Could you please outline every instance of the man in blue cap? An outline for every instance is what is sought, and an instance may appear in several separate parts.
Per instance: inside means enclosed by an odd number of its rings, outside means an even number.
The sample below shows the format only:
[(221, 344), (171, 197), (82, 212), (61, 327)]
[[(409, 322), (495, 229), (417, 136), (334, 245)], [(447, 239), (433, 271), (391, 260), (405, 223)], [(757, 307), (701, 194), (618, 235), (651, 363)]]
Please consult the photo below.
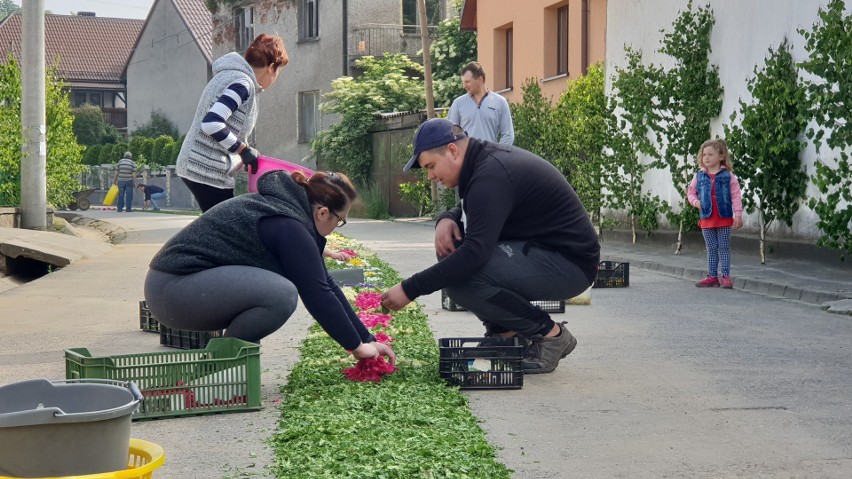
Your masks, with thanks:
[(549, 373), (575, 348), (577, 341), (562, 323), (555, 323), (548, 314), (529, 302), (535, 300), (560, 300), (578, 295), (587, 289), (596, 277), (600, 249), (597, 235), (578, 197), (563, 175), (551, 164), (537, 155), (519, 148), (470, 138), (460, 127), (445, 119), (430, 119), (422, 124), (414, 135), (414, 154), (403, 169), (426, 168), (429, 179), (440, 181), (447, 188), (458, 187), (461, 205), (438, 216), (435, 233), (435, 248), (440, 261), (387, 290), (382, 296), (383, 305), (392, 310), (398, 310), (420, 296), (444, 289), (453, 301), (476, 315), (485, 325), (486, 335), (519, 336), (528, 345), (522, 368), (528, 373)]

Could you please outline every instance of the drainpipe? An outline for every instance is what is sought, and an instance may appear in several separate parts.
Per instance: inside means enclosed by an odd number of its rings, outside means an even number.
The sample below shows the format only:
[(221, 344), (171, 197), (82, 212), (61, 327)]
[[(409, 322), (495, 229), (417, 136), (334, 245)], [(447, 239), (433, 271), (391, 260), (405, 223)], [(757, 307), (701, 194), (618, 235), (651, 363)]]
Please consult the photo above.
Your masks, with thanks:
[(348, 77), (349, 73), (348, 43), (348, 0), (342, 0), (342, 33), (343, 67), (343, 75)]
[(582, 9), (583, 9), (582, 18), (582, 33), (581, 54), (582, 74), (586, 76), (589, 64), (589, 40), (590, 34), (589, 30), (590, 16), (590, 11), (589, 0), (583, 0)]

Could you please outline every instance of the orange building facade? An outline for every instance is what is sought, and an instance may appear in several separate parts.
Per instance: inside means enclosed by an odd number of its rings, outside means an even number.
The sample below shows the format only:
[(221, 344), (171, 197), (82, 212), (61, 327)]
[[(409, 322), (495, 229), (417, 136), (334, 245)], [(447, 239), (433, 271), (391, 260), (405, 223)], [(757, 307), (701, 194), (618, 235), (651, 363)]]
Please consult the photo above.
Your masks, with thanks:
[(555, 102), (566, 88), (566, 81), (581, 76), (591, 64), (604, 61), (605, 51), (607, 0), (465, 0), (462, 12), (461, 29), (477, 31), (478, 60), (486, 72), (486, 86), (504, 96), (509, 102), (518, 103), (522, 100), (521, 86), (530, 78), (538, 78), (544, 96)]

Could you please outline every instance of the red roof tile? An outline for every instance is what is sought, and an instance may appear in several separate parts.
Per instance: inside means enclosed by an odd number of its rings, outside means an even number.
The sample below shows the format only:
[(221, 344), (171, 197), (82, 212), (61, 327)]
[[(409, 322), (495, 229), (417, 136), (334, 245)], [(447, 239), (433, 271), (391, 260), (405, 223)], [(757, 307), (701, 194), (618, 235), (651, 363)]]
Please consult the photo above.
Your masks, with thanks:
[(182, 17), (192, 35), (208, 62), (212, 63), (212, 32), (213, 28), (212, 19), (212, 15), (204, 0), (173, 0), (174, 5)]
[[(67, 82), (74, 83), (81, 81), (96, 82), (121, 82), (122, 74), (137, 38), (144, 24), (144, 20), (67, 15), (45, 14), (45, 40), (46, 62), (49, 67), (59, 57), (58, 76)], [(12, 52), (19, 63), (21, 59), (21, 30), (22, 18), (19, 12), (8, 17), (0, 26), (0, 49), (5, 52)], [(5, 62), (5, 56), (0, 61)]]

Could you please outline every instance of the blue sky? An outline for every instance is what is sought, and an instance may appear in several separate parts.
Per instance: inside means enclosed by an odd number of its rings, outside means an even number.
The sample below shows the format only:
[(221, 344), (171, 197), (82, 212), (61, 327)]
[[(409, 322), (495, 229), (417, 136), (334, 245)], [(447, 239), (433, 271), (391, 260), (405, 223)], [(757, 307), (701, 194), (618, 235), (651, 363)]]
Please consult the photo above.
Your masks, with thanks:
[[(44, 6), (45, 10), (57, 14), (67, 14), (76, 13), (80, 11), (88, 11), (95, 12), (98, 17), (132, 18), (139, 19), (145, 19), (151, 6), (152, 6), (155, 0), (44, 0)], [(21, 4), (21, 0), (14, 0), (16, 3)]]

